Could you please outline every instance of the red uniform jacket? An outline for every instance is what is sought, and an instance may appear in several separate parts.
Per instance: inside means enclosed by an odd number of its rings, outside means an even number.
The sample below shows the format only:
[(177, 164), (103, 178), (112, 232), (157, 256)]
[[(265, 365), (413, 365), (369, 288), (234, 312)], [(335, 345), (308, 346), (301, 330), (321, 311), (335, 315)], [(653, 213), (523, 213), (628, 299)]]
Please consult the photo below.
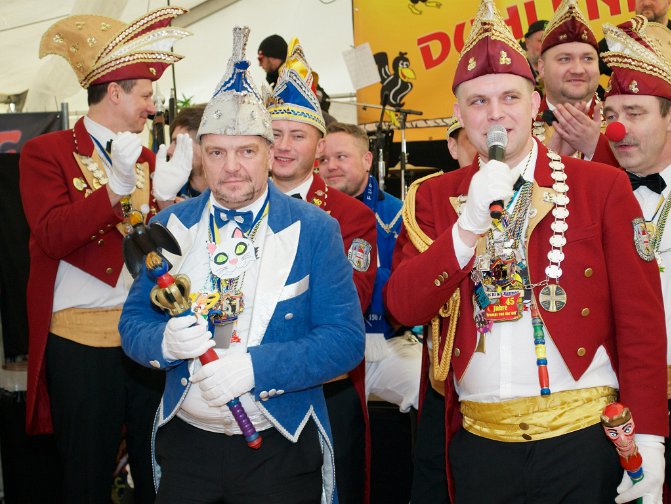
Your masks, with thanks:
[[(611, 149), (607, 139), (603, 133), (601, 133), (593, 156), (592, 157), (591, 161), (607, 164), (612, 166), (619, 167), (619, 165)], [(534, 125), (543, 123), (545, 130), (553, 130), (553, 127), (544, 123), (542, 116), (544, 111), (548, 110), (547, 98), (543, 96), (540, 106)], [(593, 99), (590, 114), (591, 114), (595, 105), (595, 99)]]
[[(641, 215), (626, 175), (613, 167), (563, 156), (569, 196), (565, 253), (560, 281), (567, 294), (567, 304), (561, 311), (553, 313), (540, 309), (546, 328), (574, 379), (580, 378), (592, 361), (598, 347), (603, 344), (618, 376), (621, 402), (629, 406), (636, 421), (638, 432), (665, 436), (669, 433), (666, 394), (666, 340), (663, 308), (656, 262), (640, 259), (635, 246), (633, 220)], [(476, 330), (473, 319), (473, 286), (470, 275), (474, 259), (461, 270), (454, 252), (452, 229), (458, 217), (450, 201), (449, 196), (466, 195), (472, 177), (479, 165), (474, 165), (426, 180), (416, 193), (416, 220), (423, 231), (435, 241), (421, 255), (409, 240), (406, 228), (402, 229), (394, 253), (392, 274), (387, 284), (385, 300), (389, 311), (403, 325), (427, 324), (456, 289), (460, 289), (461, 303), (449, 374), (445, 383), (447, 444), (461, 424), (453, 379), (461, 380), (476, 347)], [(552, 221), (552, 204), (543, 201), (543, 191), (550, 191), (553, 183), (546, 149), (540, 144), (534, 177), (541, 190), (535, 187), (532, 205), (538, 212), (529, 222), (530, 233), (527, 254), (531, 283), (536, 284), (544, 280)], [(441, 351), (446, 337), (447, 324), (443, 324)], [(424, 388), (429, 377), (423, 372)], [(535, 294), (538, 298), (540, 287), (536, 287)], [(451, 484), (448, 463), (448, 480)]]
[[(20, 190), (25, 214), (31, 231), (29, 245), (31, 261), (27, 292), (27, 305), (29, 328), (29, 349), (26, 427), (29, 434), (50, 433), (52, 429), (49, 398), (46, 385), (44, 359), (52, 312), (55, 281), (59, 263), (62, 259), (111, 286), (116, 285), (123, 266), (122, 247), (122, 236), (115, 225), (123, 220), (120, 205), (112, 207), (105, 186), (85, 197), (85, 191), (77, 188), (74, 181), (84, 177), (74, 155), (93, 156), (94, 145), (81, 117), (72, 130), (53, 132), (28, 141), (23, 148), (20, 159)], [(154, 166), (154, 154), (144, 147), (138, 163), (148, 162), (151, 171)]]
[[(317, 205), (336, 219), (339, 223), (346, 253), (353, 263), (351, 256), (359, 250), (368, 255), (368, 264), (367, 268), (353, 266), (353, 277), (361, 305), (362, 313), (365, 313), (371, 301), (372, 297), (377, 267), (377, 253), (376, 222), (374, 213), (362, 202), (336, 189), (327, 186), (325, 182), (318, 174), (314, 174), (314, 178), (307, 195), (307, 201)], [(359, 396), (366, 424), (366, 469), (364, 503), (369, 503), (371, 447), (370, 430), (365, 389), (365, 361), (362, 361), (349, 375)]]

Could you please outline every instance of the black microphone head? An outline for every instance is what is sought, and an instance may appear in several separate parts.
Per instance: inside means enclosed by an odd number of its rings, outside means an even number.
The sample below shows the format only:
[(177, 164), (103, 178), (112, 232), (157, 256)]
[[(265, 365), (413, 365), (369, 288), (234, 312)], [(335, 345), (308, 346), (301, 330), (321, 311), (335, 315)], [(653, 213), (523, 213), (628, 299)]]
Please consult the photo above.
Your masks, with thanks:
[(499, 125), (494, 125), (488, 130), (487, 137), (487, 147), (490, 148), (494, 146), (499, 146), (504, 149), (507, 145), (508, 140), (507, 135), (507, 131), (503, 126)]

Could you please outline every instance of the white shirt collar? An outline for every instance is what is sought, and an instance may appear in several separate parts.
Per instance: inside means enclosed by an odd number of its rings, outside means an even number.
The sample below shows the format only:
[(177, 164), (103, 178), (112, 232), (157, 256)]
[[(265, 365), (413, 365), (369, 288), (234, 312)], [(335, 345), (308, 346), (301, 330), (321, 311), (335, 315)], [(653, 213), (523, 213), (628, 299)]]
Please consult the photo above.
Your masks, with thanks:
[(108, 141), (113, 140), (117, 135), (109, 129), (93, 120), (89, 116), (84, 116), (84, 124), (87, 131), (90, 135), (94, 137), (100, 142), (103, 147), (105, 147)]
[(667, 165), (667, 167), (663, 169), (660, 173), (660, 175), (666, 183), (666, 187), (663, 193), (668, 194), (669, 190), (670, 187), (671, 189), (671, 165)]
[(299, 185), (290, 190), (285, 192), (285, 194), (290, 195), (296, 194), (296, 193), (300, 194), (300, 195), (303, 200), (307, 200), (307, 195), (314, 179), (314, 175), (311, 173), (309, 177), (303, 182)]

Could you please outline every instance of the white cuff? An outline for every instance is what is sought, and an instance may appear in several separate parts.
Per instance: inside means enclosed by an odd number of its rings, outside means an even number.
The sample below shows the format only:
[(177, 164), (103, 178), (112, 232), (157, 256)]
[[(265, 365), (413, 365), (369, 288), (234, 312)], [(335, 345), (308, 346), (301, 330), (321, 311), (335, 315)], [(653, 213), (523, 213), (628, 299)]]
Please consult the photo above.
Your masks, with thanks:
[(455, 255), (459, 264), (462, 269), (469, 263), (475, 252), (475, 246), (471, 247), (464, 243), (459, 234), (458, 225), (456, 221), (452, 229), (452, 237)]

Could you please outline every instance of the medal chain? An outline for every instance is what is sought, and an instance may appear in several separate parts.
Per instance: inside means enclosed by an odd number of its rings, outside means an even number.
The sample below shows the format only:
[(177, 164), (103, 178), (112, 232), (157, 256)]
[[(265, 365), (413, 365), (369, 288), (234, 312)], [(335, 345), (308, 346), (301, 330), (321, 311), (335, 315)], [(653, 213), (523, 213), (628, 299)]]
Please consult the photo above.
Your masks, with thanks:
[(546, 278), (549, 284), (549, 278), (555, 279), (557, 283), (563, 272), (560, 266), (565, 257), (563, 251), (563, 247), (566, 243), (565, 233), (568, 229), (568, 223), (565, 222), (569, 214), (567, 207), (570, 200), (567, 194), (569, 187), (566, 182), (567, 178), (564, 165), (561, 161), (561, 157), (553, 151), (548, 150), (547, 154), (550, 159), (549, 165), (552, 170), (551, 176), (554, 181), (552, 188), (556, 193), (554, 196), (554, 207), (552, 211), (554, 218), (551, 227), (553, 234), (549, 240), (551, 251), (548, 253), (549, 265), (545, 268)]
[[(531, 182), (525, 181), (521, 188), (518, 189), (510, 202), (509, 206), (518, 198), (511, 217), (508, 208), (504, 208), (503, 214), (500, 220), (494, 220), (488, 232), (487, 241), (487, 247), (490, 257), (498, 256), (494, 243), (504, 243), (513, 239), (513, 245), (511, 250), (517, 250), (522, 229), (523, 229), (530, 203), (531, 187)], [(529, 153), (526, 160), (525, 166), (521, 173), (522, 178), (529, 167), (533, 152), (533, 147)], [(499, 228), (499, 223), (503, 233), (500, 238), (495, 240), (492, 227)], [(482, 167), (482, 160), (478, 158), (480, 167)]]
[[(665, 227), (669, 212), (671, 211), (671, 198), (666, 198), (658, 219), (655, 232), (652, 241), (652, 247), (654, 252), (658, 254), (661, 240)], [(654, 221), (654, 214), (651, 221)]]
[[(216, 288), (222, 295), (230, 293), (237, 295), (241, 292), (241, 288), (238, 288), (238, 284), (243, 285), (246, 271), (234, 278), (221, 279), (210, 272), (210, 283), (212, 288)], [(253, 243), (261, 223), (268, 212), (269, 205), (266, 203), (263, 208), (261, 217), (256, 222), (246, 237)], [(213, 236), (212, 226), (208, 227), (208, 238), (209, 242), (216, 242)], [(213, 219), (211, 219), (211, 225), (216, 226)]]
[[(525, 269), (520, 270), (524, 285), (523, 289), (531, 291), (531, 312), (535, 354), (541, 395), (546, 396), (551, 394), (550, 387), (544, 326), (533, 292), (533, 288), (541, 286), (546, 287), (552, 278), (558, 281), (562, 274), (560, 265), (564, 259), (563, 247), (566, 243), (565, 233), (569, 227), (565, 220), (569, 213), (567, 207), (569, 200), (567, 194), (569, 187), (566, 182), (567, 178), (560, 156), (548, 149), (549, 164), (552, 171), (551, 176), (554, 181), (552, 189), (556, 192), (552, 200), (554, 204), (553, 212), (554, 220), (551, 225), (553, 233), (549, 240), (551, 248), (548, 257), (550, 263), (545, 270), (546, 276), (544, 280), (536, 284), (530, 283), (530, 277)], [(506, 213), (504, 211), (503, 227), (504, 239), (512, 236), (515, 241), (515, 246), (513, 250), (517, 250), (517, 233), (522, 231), (516, 227), (516, 220), (522, 221), (522, 227), (527, 220), (528, 210), (531, 199), (532, 184), (528, 183), (520, 189), (517, 204), (512, 217), (513, 225), (509, 226)], [(484, 310), (476, 307), (475, 313), (476, 327), (481, 334), (481, 341), (485, 334), (491, 330), (491, 322), (484, 326), (478, 326), (477, 321), (478, 315), (483, 315)], [(493, 233), (490, 229), (487, 241), (487, 250), (491, 253)], [(668, 215), (664, 215), (663, 225)], [(524, 191), (529, 191), (528, 197)], [(482, 278), (479, 272), (478, 278)], [(473, 274), (472, 278), (476, 281)]]

